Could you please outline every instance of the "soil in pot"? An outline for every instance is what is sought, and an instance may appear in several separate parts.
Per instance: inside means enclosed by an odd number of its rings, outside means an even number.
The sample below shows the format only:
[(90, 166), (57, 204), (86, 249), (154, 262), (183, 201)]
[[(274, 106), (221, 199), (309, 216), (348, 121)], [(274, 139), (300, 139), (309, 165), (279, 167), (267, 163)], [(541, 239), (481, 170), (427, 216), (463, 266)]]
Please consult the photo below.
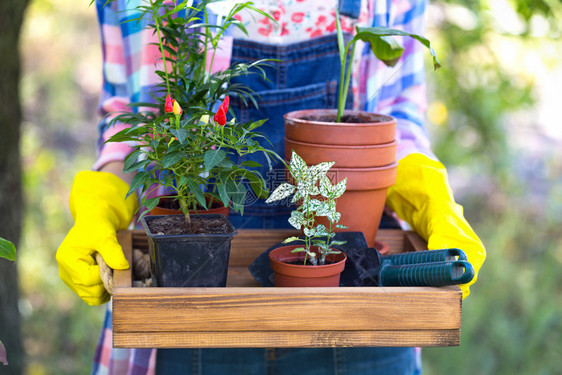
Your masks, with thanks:
[(208, 215), (191, 215), (191, 224), (188, 224), (185, 220), (184, 216), (176, 216), (169, 215), (159, 217), (152, 220), (147, 223), (152, 233), (156, 235), (171, 235), (194, 234), (206, 233), (211, 234), (226, 234), (231, 232), (230, 228), (225, 220), (219, 216), (206, 217)]
[(361, 111), (345, 111), (344, 122), (336, 122), (337, 110), (328, 109), (322, 110), (305, 110), (290, 112), (284, 115), (285, 125), (285, 136), (291, 140), (316, 144), (337, 145), (372, 145), (393, 142), (396, 135), (396, 119), (389, 116)]
[[(382, 114), (376, 122), (371, 118), (367, 118), (356, 113), (351, 113), (349, 114), (344, 114), (339, 122), (344, 123), (366, 123), (381, 122), (387, 120)], [(332, 114), (321, 114), (319, 115), (312, 115), (304, 116), (300, 118), (301, 120), (319, 122), (329, 122), (334, 123), (338, 122), (336, 116)]]

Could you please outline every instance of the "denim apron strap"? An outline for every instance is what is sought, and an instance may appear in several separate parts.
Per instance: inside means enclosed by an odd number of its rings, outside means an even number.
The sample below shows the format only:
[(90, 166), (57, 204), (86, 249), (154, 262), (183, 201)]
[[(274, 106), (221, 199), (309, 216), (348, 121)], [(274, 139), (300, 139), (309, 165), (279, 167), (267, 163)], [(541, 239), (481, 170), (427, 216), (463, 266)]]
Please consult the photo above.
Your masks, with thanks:
[(354, 19), (357, 19), (359, 16), (361, 5), (361, 0), (339, 0), (339, 2), (338, 9), (340, 14)]

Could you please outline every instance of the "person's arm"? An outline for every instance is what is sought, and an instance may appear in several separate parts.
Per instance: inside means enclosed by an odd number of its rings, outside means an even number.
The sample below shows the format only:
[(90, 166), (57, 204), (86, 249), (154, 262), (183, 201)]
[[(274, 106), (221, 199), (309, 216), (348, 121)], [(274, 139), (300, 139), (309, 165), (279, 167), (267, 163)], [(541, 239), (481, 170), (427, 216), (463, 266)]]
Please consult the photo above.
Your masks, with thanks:
[[(424, 61), (427, 50), (421, 43), (410, 37), (393, 37), (404, 46), (404, 52), (397, 64), (393, 67), (386, 67), (370, 50), (368, 44), (364, 47), (358, 73), (358, 100), (360, 108), (367, 111), (391, 115), (397, 119), (397, 136), (398, 148), (397, 152), (398, 160), (413, 152), (421, 153), (435, 159), (431, 148), (424, 122), (425, 111), (427, 106), (426, 97), (426, 84), (425, 79), (426, 69)], [(425, 35), (425, 13), (427, 4), (425, 0), (413, 0), (408, 2), (404, 1), (399, 4), (409, 4), (410, 7), (391, 8), (393, 3), (387, 2), (369, 1), (370, 6), (369, 17), (370, 26), (382, 26), (401, 30), (420, 35)]]
[[(430, 250), (455, 247), (464, 251), (475, 270), (476, 275), (470, 283), (460, 286), (465, 298), (470, 293), (469, 288), (477, 279), (478, 272), (486, 257), (486, 252), (482, 243), (464, 217), (462, 207), (455, 202), (448, 180), (446, 169), (433, 154), (424, 124), (426, 97), (424, 57), (425, 48), (412, 38), (406, 38), (401, 41), (406, 49), (403, 56), (395, 68), (385, 68), (370, 55), (365, 55), (361, 71), (367, 79), (359, 89), (363, 94), (364, 109), (391, 115), (397, 119), (398, 167), (396, 183), (388, 189), (387, 204), (400, 218), (404, 220), (426, 241)], [(393, 9), (386, 9), (386, 17), (381, 15), (381, 9), (374, 10), (373, 20), (380, 21), (392, 19), (396, 23), (387, 25), (373, 25), (396, 28), (421, 35), (425, 35), (425, 20), (426, 0), (410, 2), (411, 8)]]
[(118, 177), (129, 185), (130, 185), (135, 174), (133, 172), (125, 174), (123, 172), (124, 162), (120, 161), (113, 161), (104, 165), (100, 170), (102, 172), (107, 172), (113, 174)]
[[(98, 158), (92, 171), (81, 171), (75, 177), (69, 199), (70, 211), (75, 223), (57, 250), (56, 259), (59, 265), (59, 276), (79, 297), (89, 304), (95, 305), (107, 302), (110, 297), (103, 285), (95, 258), (95, 253), (99, 253), (111, 269), (127, 269), (129, 265), (116, 238), (116, 231), (128, 228), (138, 205), (135, 193), (125, 200), (133, 174), (123, 175), (124, 160), (131, 150), (131, 146), (124, 143), (104, 143), (111, 135), (123, 128), (123, 124), (109, 127), (109, 117), (105, 116), (98, 127), (100, 136), (98, 143)], [(103, 86), (100, 101), (100, 111), (102, 115), (121, 110), (128, 110), (127, 104), (137, 96), (134, 83), (139, 75), (133, 75), (128, 66), (135, 65), (131, 59), (140, 57), (126, 56), (124, 46), (127, 42), (123, 36), (122, 27), (127, 27), (120, 18), (125, 14), (116, 8), (118, 1), (104, 6), (105, 0), (98, 0), (96, 4), (100, 23), (103, 58)]]

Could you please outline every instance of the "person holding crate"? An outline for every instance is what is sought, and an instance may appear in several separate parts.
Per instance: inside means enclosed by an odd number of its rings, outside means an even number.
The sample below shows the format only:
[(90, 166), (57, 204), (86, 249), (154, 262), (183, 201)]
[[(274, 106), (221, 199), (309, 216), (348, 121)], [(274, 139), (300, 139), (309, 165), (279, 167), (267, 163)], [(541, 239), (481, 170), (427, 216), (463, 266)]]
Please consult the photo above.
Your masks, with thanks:
[[(257, 0), (255, 6), (275, 17), (276, 23), (263, 16), (240, 14), (240, 19), (251, 37), (233, 30), (228, 46), (219, 50), (218, 65), (227, 66), (234, 61), (274, 57), (281, 60), (279, 74), (270, 78), (269, 87), (255, 80), (245, 82), (261, 98), (260, 109), (247, 109), (241, 102), (231, 101), (231, 107), (237, 117), (268, 118), (269, 138), (273, 140), (275, 151), (283, 155), (283, 113), (299, 109), (332, 106), (336, 88), (330, 82), (338, 82), (339, 58), (335, 26), (336, 8), (344, 31), (352, 33), (355, 25), (384, 26), (424, 35), (427, 0), (281, 0), (277, 1)], [(348, 103), (350, 108), (386, 114), (397, 118), (398, 172), (395, 185), (389, 188), (386, 205), (402, 220), (410, 225), (428, 244), (429, 249), (456, 247), (465, 251), (477, 274), (485, 258), (484, 246), (463, 216), (462, 207), (455, 202), (443, 164), (439, 162), (431, 150), (424, 124), (425, 98), (425, 75), (422, 46), (407, 41), (398, 69), (385, 68), (367, 49), (358, 49), (353, 59), (352, 100)], [(96, 352), (92, 374), (296, 374), (416, 374), (421, 372), (420, 350), (416, 348), (218, 349), (113, 349), (111, 341), (111, 311), (109, 303), (106, 319)], [(103, 142), (120, 129), (108, 128), (108, 118), (100, 121), (99, 155), (92, 171), (81, 172), (76, 176), (70, 196), (70, 207), (75, 223), (57, 252), (60, 276), (86, 303), (93, 305), (105, 303), (110, 298), (101, 281), (98, 267), (92, 255), (97, 251), (112, 269), (127, 269), (129, 265), (116, 238), (116, 231), (126, 229), (132, 221), (137, 205), (135, 197), (125, 198), (132, 176), (122, 174), (124, 160), (131, 149), (125, 144)], [(149, 51), (152, 40), (141, 23), (124, 22), (135, 5), (125, 0), (118, 0), (106, 5), (106, 0), (96, 0), (104, 60), (104, 81), (100, 103), (101, 114), (124, 110), (129, 103), (146, 100), (157, 77), (153, 72), (156, 61)], [(244, 217), (233, 215), (231, 220), (239, 228), (286, 228), (290, 208), (266, 206), (257, 201), (246, 209)], [(470, 284), (462, 285), (463, 298), (467, 297), (474, 277)]]

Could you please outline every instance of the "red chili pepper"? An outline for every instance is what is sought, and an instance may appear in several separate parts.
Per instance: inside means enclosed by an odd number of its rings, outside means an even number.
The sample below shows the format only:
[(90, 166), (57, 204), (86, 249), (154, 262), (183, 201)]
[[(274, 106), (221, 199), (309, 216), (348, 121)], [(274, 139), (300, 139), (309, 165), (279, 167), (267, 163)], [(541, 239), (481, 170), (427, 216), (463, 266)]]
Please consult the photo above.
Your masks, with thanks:
[(173, 111), (173, 105), (172, 100), (169, 94), (166, 96), (165, 105), (165, 113), (172, 113)]
[(215, 122), (217, 122), (220, 126), (224, 126), (226, 123), (226, 114), (228, 110), (229, 104), (229, 96), (227, 95), (220, 106), (216, 113), (214, 117)]

